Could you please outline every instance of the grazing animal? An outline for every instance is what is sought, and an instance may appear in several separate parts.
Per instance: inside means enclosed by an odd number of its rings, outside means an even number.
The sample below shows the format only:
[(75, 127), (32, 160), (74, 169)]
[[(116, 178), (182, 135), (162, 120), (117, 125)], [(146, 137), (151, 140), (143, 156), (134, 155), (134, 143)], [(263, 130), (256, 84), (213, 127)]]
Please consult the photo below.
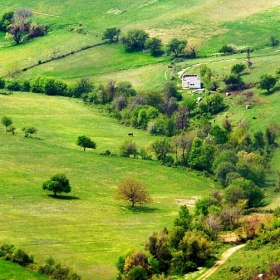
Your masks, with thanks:
[(128, 133), (128, 136), (133, 136), (133, 133)]
[(246, 109), (250, 109), (251, 107), (250, 103), (249, 105), (246, 105)]

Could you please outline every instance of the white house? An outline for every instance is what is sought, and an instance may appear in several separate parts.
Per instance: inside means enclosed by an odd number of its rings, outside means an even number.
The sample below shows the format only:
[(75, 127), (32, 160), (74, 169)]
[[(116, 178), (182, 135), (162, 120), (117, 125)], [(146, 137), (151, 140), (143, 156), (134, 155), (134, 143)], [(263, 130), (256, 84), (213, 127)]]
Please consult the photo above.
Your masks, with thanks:
[(182, 85), (183, 89), (200, 89), (201, 87), (201, 80), (199, 76), (195, 74), (184, 74), (182, 78)]

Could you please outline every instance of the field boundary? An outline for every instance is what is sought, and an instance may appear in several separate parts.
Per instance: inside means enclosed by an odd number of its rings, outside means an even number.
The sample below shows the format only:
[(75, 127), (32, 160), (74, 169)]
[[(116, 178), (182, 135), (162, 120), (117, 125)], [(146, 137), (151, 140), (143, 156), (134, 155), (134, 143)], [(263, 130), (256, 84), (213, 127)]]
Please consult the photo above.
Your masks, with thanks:
[(39, 60), (37, 64), (34, 64), (30, 66), (26, 67), (21, 70), (21, 72), (24, 72), (28, 70), (41, 65), (44, 64), (51, 62), (55, 60), (59, 60), (75, 54), (82, 51), (88, 50), (88, 49), (96, 47), (107, 44), (106, 42), (103, 42), (95, 44), (86, 46), (74, 51), (69, 52), (46, 60)]

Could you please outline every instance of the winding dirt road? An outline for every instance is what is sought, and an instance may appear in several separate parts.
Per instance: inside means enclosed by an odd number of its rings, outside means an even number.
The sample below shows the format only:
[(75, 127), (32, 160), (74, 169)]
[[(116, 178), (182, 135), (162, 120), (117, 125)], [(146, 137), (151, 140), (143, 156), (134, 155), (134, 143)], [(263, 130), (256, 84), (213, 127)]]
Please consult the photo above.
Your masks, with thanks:
[(235, 252), (245, 246), (245, 244), (240, 244), (242, 245), (238, 245), (227, 250), (223, 253), (219, 261), (215, 262), (217, 263), (205, 273), (198, 278), (197, 280), (204, 280), (206, 279), (216, 271), (221, 265), (225, 263), (230, 256)]

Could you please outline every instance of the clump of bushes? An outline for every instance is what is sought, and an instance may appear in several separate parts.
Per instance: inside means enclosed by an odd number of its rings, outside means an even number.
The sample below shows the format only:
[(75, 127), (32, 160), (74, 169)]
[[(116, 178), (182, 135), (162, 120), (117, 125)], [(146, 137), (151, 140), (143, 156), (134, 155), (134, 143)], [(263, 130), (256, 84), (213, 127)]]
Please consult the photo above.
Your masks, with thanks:
[(71, 272), (70, 267), (65, 267), (60, 264), (56, 264), (52, 257), (48, 258), (45, 265), (40, 266), (38, 271), (34, 265), (34, 255), (28, 255), (24, 250), (20, 249), (16, 249), (13, 244), (3, 244), (0, 248), (0, 258), (9, 261), (16, 263), (24, 267), (27, 267), (38, 272), (39, 273), (48, 276), (52, 279), (61, 280), (81, 280), (81, 278), (78, 274)]
[(81, 277), (75, 273), (73, 273), (71, 272), (69, 267), (63, 267), (60, 263), (56, 264), (53, 258), (51, 257), (46, 260), (46, 264), (39, 267), (38, 272), (41, 274), (43, 274), (50, 277), (50, 278), (60, 280), (81, 280)]
[(34, 263), (34, 259), (33, 255), (28, 255), (24, 250), (20, 249), (16, 249), (14, 245), (10, 244), (3, 244), (0, 248), (0, 257), (4, 259), (5, 260), (11, 261), (25, 267), (29, 265)]

